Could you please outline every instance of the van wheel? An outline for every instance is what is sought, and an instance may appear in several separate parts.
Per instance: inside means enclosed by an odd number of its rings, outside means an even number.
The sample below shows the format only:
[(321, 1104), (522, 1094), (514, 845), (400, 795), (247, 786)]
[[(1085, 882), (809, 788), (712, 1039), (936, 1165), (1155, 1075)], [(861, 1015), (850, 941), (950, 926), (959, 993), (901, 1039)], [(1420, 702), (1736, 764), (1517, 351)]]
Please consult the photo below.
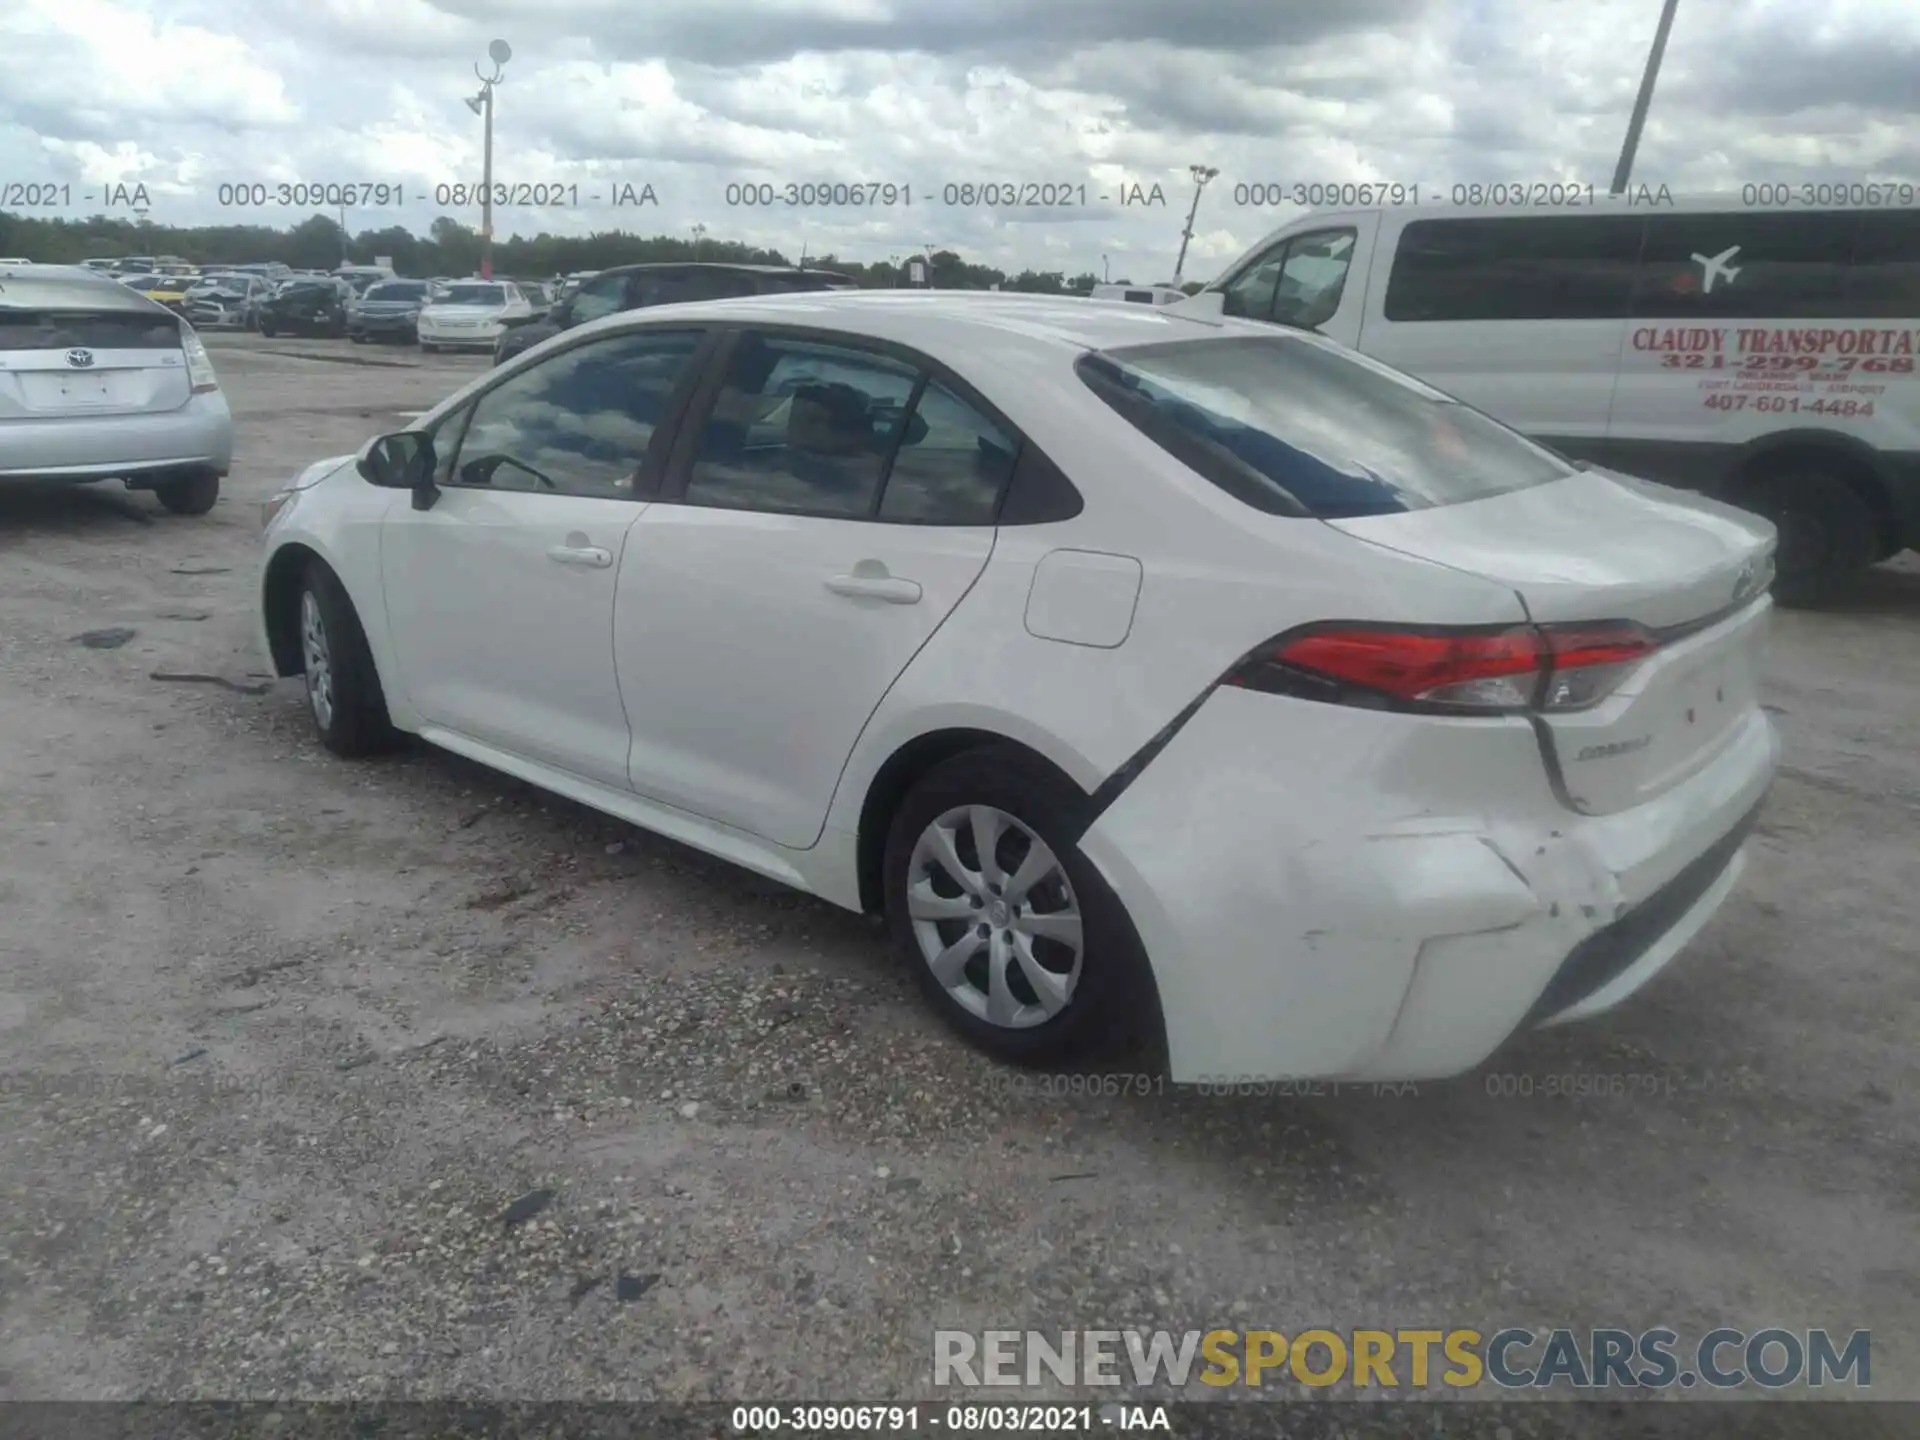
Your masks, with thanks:
[(1874, 513), (1853, 487), (1838, 476), (1817, 470), (1795, 468), (1764, 475), (1739, 497), (1742, 506), (1772, 521), (1779, 533), (1774, 594), (1783, 606), (1812, 607), (1832, 598), (1853, 574), (1872, 564), (1881, 549)]
[(1087, 799), (1058, 777), (1016, 749), (986, 748), (957, 755), (929, 771), (904, 798), (890, 825), (882, 872), (888, 924), (897, 953), (943, 1020), (979, 1047), (1017, 1065), (1039, 1065), (1091, 1058), (1130, 1042), (1157, 1039), (1158, 1004), (1142, 947), (1123, 906), (1078, 847)]
[(220, 492), (220, 476), (213, 471), (198, 471), (191, 474), (166, 480), (155, 485), (154, 490), (157, 498), (165, 509), (174, 514), (196, 516), (205, 514), (213, 508)]

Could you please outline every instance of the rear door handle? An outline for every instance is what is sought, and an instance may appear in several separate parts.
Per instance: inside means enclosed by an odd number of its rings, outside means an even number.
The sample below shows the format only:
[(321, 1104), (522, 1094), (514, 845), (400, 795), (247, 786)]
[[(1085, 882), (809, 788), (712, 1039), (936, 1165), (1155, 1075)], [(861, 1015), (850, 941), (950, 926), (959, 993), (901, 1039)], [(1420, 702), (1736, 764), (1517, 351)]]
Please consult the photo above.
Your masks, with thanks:
[(831, 577), (825, 583), (827, 588), (834, 593), (850, 597), (877, 599), (896, 604), (915, 604), (922, 598), (923, 588), (918, 582), (881, 575), (850, 574)]
[(585, 546), (556, 545), (547, 549), (548, 558), (556, 563), (594, 568), (608, 568), (612, 563), (613, 558), (610, 551), (599, 547)]

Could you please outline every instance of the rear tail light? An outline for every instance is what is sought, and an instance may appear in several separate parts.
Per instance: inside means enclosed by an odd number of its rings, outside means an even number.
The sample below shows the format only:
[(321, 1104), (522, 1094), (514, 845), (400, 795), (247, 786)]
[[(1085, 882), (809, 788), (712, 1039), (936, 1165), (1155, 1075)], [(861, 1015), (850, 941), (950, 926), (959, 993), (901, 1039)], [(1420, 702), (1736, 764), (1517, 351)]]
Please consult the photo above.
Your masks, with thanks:
[(1590, 706), (1607, 696), (1641, 660), (1660, 647), (1657, 638), (1637, 625), (1621, 623), (1474, 628), (1398, 627), (1355, 623), (1318, 626), (1281, 637), (1259, 648), (1225, 677), (1225, 684), (1310, 699), (1375, 708), (1408, 708), (1463, 713), (1505, 713), (1530, 709), (1569, 710)]
[(186, 358), (189, 379), (193, 393), (210, 393), (219, 390), (217, 376), (209, 355), (198, 334), (189, 327), (183, 327), (182, 348)]

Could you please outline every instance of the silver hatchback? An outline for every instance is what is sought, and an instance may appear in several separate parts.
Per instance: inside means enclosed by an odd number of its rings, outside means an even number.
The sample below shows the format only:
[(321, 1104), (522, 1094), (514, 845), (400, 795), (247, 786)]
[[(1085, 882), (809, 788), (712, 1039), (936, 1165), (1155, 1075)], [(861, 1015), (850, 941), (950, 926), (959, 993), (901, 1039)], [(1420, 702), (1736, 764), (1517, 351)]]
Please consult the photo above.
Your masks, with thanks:
[(212, 508), (231, 463), (234, 421), (200, 337), (175, 314), (112, 280), (71, 266), (0, 267), (0, 482), (121, 480), (131, 489), (151, 489), (168, 511), (201, 515)]

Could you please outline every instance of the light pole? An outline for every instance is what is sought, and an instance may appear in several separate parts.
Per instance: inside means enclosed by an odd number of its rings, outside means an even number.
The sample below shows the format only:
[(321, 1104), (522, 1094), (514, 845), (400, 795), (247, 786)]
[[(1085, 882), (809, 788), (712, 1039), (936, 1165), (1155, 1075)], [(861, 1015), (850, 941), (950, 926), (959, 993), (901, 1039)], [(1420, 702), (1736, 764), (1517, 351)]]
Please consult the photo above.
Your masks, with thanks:
[(1110, 283), (1111, 278), (1110, 267), (1110, 257), (1103, 253), (1102, 257), (1103, 267), (1103, 283)]
[(474, 67), (476, 75), (483, 84), (478, 95), (467, 100), (468, 108), (484, 118), (481, 249), (481, 279), (491, 281), (492, 219), (493, 91), (502, 80), (502, 68), (511, 58), (511, 48), (505, 40), (496, 39), (490, 43), (488, 53), (494, 68), (491, 77), (482, 73), (477, 63)]
[(697, 223), (691, 227), (695, 245), (695, 260), (698, 261), (701, 257), (703, 247), (704, 237), (709, 229), (702, 223)]
[(1649, 108), (1655, 83), (1677, 8), (1678, 0), (1666, 0), (1656, 32), (1630, 121), (1622, 152), (1612, 182), (1610, 193), (1617, 196), (1625, 191)]
[(1218, 168), (1195, 164), (1189, 167), (1196, 187), (1195, 193), (1181, 241), (1180, 249), (1173, 278), (1175, 285), (1179, 283), (1183, 270), (1184, 260), (1194, 229), (1198, 206), (1206, 184), (1220, 173)]

